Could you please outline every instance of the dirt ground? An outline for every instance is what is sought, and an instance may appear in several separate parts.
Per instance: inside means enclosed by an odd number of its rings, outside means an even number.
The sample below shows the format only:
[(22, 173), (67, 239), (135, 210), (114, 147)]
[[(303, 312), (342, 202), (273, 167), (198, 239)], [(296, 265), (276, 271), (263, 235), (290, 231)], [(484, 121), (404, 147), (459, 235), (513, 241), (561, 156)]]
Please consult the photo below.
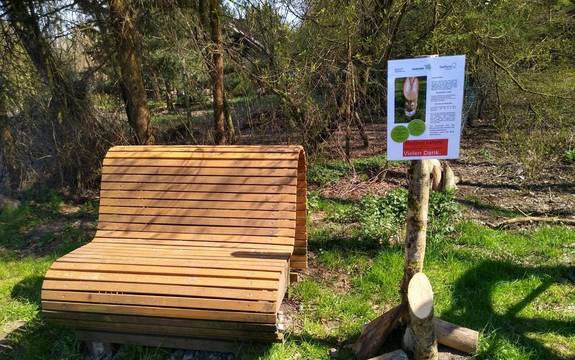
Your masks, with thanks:
[[(498, 133), (488, 121), (476, 120), (472, 127), (466, 128), (461, 143), (461, 158), (457, 160), (450, 160), (449, 164), (460, 179), (456, 196), (461, 203), (467, 205), (466, 216), (481, 222), (497, 223), (502, 217), (519, 216), (554, 216), (575, 219), (575, 165), (556, 164), (548, 167), (539, 174), (537, 179), (525, 178), (520, 164), (503, 148)], [(332, 185), (320, 190), (324, 196), (348, 198), (358, 198), (366, 194), (382, 195), (390, 189), (399, 186), (406, 186), (407, 165), (391, 168), (379, 176), (366, 182), (347, 177)], [(366, 124), (366, 131), (370, 140), (369, 149), (364, 149), (358, 133), (354, 133), (352, 156), (354, 158), (385, 153), (385, 124)], [(342, 134), (338, 134), (326, 146), (329, 154), (336, 158), (344, 158), (344, 140)]]

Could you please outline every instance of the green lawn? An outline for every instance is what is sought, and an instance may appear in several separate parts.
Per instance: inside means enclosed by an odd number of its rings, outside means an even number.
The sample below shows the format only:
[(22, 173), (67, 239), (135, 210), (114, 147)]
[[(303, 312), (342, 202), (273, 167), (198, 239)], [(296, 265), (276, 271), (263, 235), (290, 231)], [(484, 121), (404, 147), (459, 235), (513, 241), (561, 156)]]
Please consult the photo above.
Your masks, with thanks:
[[(569, 359), (575, 357), (575, 272), (573, 262), (575, 258), (575, 229), (565, 227), (542, 227), (527, 231), (497, 231), (461, 219), (459, 207), (450, 196), (438, 194), (432, 198), (430, 232), (425, 269), (434, 287), (437, 315), (446, 320), (481, 331), (479, 359)], [(403, 249), (392, 241), (402, 235), (397, 231), (405, 210), (405, 192), (395, 191), (383, 198), (365, 198), (357, 202), (323, 198), (314, 192), (310, 196), (310, 218), (316, 219), (310, 226), (310, 247), (315, 255), (311, 274), (289, 289), (293, 326), (285, 343), (268, 346), (245, 346), (243, 359), (329, 359), (328, 349), (339, 348), (341, 359), (352, 358), (346, 347), (360, 332), (362, 325), (399, 301), (398, 288), (403, 266)], [(0, 353), (0, 359), (82, 359), (81, 347), (70, 331), (45, 324), (39, 317), (39, 292), (43, 273), (55, 258), (89, 240), (90, 231), (79, 227), (78, 222), (95, 220), (96, 204), (88, 203), (71, 213), (63, 211), (58, 196), (39, 203), (27, 202), (16, 211), (0, 214), (0, 328), (16, 320), (28, 320), (27, 328), (11, 338), (11, 349)], [(167, 359), (170, 351), (130, 346), (121, 349), (117, 359)], [(62, 225), (44, 233), (34, 230), (58, 222)]]

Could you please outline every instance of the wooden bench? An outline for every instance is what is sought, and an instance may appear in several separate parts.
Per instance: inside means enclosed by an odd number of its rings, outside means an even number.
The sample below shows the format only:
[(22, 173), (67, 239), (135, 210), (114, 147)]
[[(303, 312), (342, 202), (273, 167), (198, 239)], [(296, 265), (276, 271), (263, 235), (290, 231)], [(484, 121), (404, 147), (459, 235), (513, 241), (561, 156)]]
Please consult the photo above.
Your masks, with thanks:
[(225, 349), (230, 342), (280, 340), (282, 335), (278, 328), (278, 311), (288, 285), (290, 271), (306, 269), (306, 162), (303, 148), (296, 146), (120, 146), (110, 149), (103, 164), (98, 228), (94, 240), (59, 259), (47, 271), (42, 289), (42, 311), (49, 320), (75, 329), (83, 340), (195, 349)]

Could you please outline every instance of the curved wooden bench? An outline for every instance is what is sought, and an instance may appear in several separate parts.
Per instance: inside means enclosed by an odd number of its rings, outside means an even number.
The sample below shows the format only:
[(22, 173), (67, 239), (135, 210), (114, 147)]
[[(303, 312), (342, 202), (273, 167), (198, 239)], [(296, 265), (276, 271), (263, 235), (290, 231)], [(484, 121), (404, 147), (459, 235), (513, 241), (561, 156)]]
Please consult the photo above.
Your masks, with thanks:
[(156, 346), (202, 349), (207, 342), (221, 350), (221, 341), (269, 341), (281, 338), (277, 323), (278, 311), (288, 285), (290, 269), (299, 270), (306, 268), (306, 163), (303, 148), (295, 146), (119, 146), (111, 148), (103, 163), (98, 230), (93, 241), (58, 259), (46, 273), (42, 291), (43, 314), (52, 321), (74, 328), (84, 339), (117, 343), (140, 343)]

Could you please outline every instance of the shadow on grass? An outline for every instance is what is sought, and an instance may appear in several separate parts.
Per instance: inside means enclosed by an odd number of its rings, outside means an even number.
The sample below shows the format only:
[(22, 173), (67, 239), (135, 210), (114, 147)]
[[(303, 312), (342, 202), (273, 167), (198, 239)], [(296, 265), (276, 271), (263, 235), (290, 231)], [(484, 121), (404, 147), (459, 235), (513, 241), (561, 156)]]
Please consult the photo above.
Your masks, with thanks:
[[(10, 334), (5, 348), (0, 348), (0, 359), (84, 359), (80, 348), (80, 343), (72, 331), (52, 324), (46, 323), (39, 313), (24, 326), (24, 327)], [(14, 286), (10, 294), (11, 298), (23, 303), (28, 303), (35, 304), (39, 310), (41, 306), (41, 289), (43, 277), (35, 275), (27, 277), (22, 280)]]
[(41, 257), (49, 255), (60, 256), (88, 242), (95, 231), (96, 210), (90, 208), (86, 206), (74, 213), (62, 213), (58, 208), (60, 203), (55, 201), (51, 203), (25, 203), (17, 209), (10, 211), (0, 212), (0, 248), (10, 251), (16, 256), (26, 256)]
[[(571, 321), (520, 316), (521, 312), (554, 284), (570, 282), (575, 278), (575, 267), (565, 266), (554, 266), (526, 267), (505, 262), (488, 260), (468, 270), (455, 282), (453, 291), (454, 295), (451, 307), (440, 315), (446, 320), (476, 329), (484, 329), (484, 333), (494, 332), (494, 341), (488, 341), (482, 352), (482, 358), (490, 359), (501, 355), (499, 347), (501, 340), (506, 340), (534, 352), (535, 358), (546, 359), (562, 359), (561, 355), (555, 352), (549, 347), (539, 341), (528, 337), (528, 333), (548, 333), (569, 338), (575, 337), (575, 327)], [(502, 313), (494, 308), (494, 295), (497, 285), (505, 282), (510, 283), (535, 278), (542, 283), (530, 290), (528, 295)]]
[(41, 304), (41, 288), (43, 280), (43, 276), (31, 276), (25, 278), (21, 281), (15, 285), (11, 292), (11, 297), (16, 300), (37, 304), (39, 308)]
[(320, 250), (329, 251), (333, 250), (343, 252), (351, 251), (352, 252), (361, 252), (373, 254), (374, 257), (382, 250), (391, 248), (393, 246), (386, 244), (382, 244), (381, 240), (378, 238), (367, 236), (362, 236), (356, 232), (352, 232), (348, 234), (342, 233), (334, 233), (334, 229), (318, 229), (311, 232), (310, 234), (308, 247), (312, 252)]
[(575, 215), (575, 211), (571, 210), (566, 210), (560, 209), (543, 211), (536, 209), (522, 207), (522, 211), (508, 209), (484, 202), (475, 198), (466, 198), (464, 199), (455, 199), (461, 204), (475, 209), (481, 211), (487, 211), (496, 216), (509, 217), (514, 217), (523, 216), (527, 213), (532, 216), (571, 216)]

